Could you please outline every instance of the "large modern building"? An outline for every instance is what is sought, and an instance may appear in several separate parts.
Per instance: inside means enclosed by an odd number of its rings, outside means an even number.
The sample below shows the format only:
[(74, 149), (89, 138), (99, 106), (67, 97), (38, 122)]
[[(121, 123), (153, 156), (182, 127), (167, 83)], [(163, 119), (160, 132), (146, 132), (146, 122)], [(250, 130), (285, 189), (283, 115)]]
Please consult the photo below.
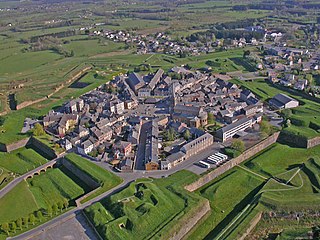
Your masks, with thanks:
[(294, 108), (299, 106), (299, 102), (295, 99), (288, 96), (280, 93), (273, 97), (269, 102), (270, 105), (276, 109), (283, 109)]
[(206, 133), (187, 143), (183, 146), (181, 147), (180, 151), (179, 151), (168, 156), (165, 160), (161, 162), (161, 169), (164, 170), (169, 169), (188, 159), (193, 156), (202, 151), (207, 149), (208, 148), (213, 144), (214, 140), (213, 136), (208, 133)]
[(222, 128), (217, 131), (216, 136), (224, 142), (230, 139), (235, 135), (240, 132), (252, 127), (253, 123), (251, 118), (243, 118), (237, 121)]

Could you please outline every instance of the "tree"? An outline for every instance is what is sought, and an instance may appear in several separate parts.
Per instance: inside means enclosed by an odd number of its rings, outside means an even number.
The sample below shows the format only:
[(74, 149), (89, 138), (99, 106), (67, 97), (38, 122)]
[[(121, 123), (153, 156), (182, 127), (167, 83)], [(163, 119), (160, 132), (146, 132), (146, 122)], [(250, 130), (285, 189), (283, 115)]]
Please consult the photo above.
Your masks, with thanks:
[(191, 134), (189, 130), (187, 129), (184, 133), (184, 138), (185, 140), (189, 140), (191, 138)]
[(47, 212), (47, 214), (51, 217), (53, 213), (53, 211), (52, 206), (49, 205), (46, 212)]
[(214, 124), (215, 120), (215, 118), (213, 114), (214, 113), (208, 113), (208, 124)]
[(12, 222), (11, 225), (11, 229), (15, 234), (17, 226), (15, 222)]
[(243, 58), (244, 58), (248, 57), (251, 53), (250, 50), (245, 50), (243, 54)]
[(52, 207), (53, 213), (56, 214), (57, 214), (58, 210), (58, 206), (55, 202)]
[(31, 222), (33, 226), (34, 225), (36, 220), (36, 218), (34, 214), (30, 214), (29, 218), (30, 220), (30, 224)]
[(17, 227), (21, 230), (22, 230), (23, 222), (22, 223), (22, 218), (18, 218), (16, 222)]
[(61, 201), (60, 200), (57, 204), (58, 208), (60, 211), (60, 213), (63, 209), (63, 202)]
[(29, 217), (24, 217), (23, 220), (24, 225), (27, 229), (28, 227), (29, 221)]
[(243, 141), (239, 139), (236, 139), (232, 142), (231, 147), (231, 148), (240, 152), (241, 153), (243, 153), (245, 150), (245, 145)]
[(36, 123), (34, 127), (33, 134), (35, 136), (41, 136), (45, 134), (45, 132), (42, 125), (38, 123)]
[(282, 112), (282, 113), (285, 118), (285, 119), (289, 119), (292, 115), (292, 110), (290, 109), (284, 109)]
[(68, 200), (65, 198), (64, 197), (63, 204), (65, 209), (68, 208), (69, 204)]
[(42, 211), (39, 210), (36, 214), (36, 215), (40, 222), (42, 222), (43, 216)]
[(262, 121), (260, 124), (260, 131), (266, 134), (266, 135), (270, 135), (272, 131), (272, 127), (270, 123), (266, 121)]
[(9, 234), (9, 224), (7, 223), (2, 223), (1, 228), (8, 236)]

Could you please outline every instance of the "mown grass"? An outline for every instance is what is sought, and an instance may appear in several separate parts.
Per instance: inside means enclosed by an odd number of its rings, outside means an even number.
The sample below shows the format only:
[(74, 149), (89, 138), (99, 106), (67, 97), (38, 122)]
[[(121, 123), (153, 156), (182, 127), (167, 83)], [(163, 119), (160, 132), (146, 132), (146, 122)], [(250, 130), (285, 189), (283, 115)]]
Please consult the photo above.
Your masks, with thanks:
[(212, 209), (210, 214), (205, 221), (200, 222), (188, 237), (188, 239), (211, 239), (217, 236), (217, 235), (249, 202), (263, 183), (263, 181), (254, 175), (249, 175), (241, 169), (235, 169), (227, 172), (213, 181), (199, 189), (197, 193), (203, 197), (207, 198), (210, 202), (211, 208)]
[[(189, 182), (193, 181), (198, 178), (196, 175), (187, 171), (182, 171), (163, 179), (152, 180), (150, 179), (138, 179), (128, 187), (120, 192), (109, 197), (85, 209), (85, 211), (103, 238), (122, 239), (167, 239), (170, 233), (178, 230), (195, 214), (194, 210), (196, 211), (203, 201), (203, 199), (182, 189), (182, 186)], [(134, 194), (139, 192), (140, 196)], [(123, 223), (123, 227), (119, 226)]]
[(83, 201), (87, 201), (103, 193), (104, 192), (109, 190), (121, 183), (123, 180), (119, 177), (112, 173), (85, 159), (73, 153), (71, 153), (67, 155), (66, 154), (65, 159), (74, 165), (82, 171), (87, 174), (93, 179), (101, 185), (100, 189), (89, 196)]
[(34, 150), (29, 148), (22, 148), (9, 153), (0, 152), (0, 167), (3, 168), (8, 171), (19, 174), (23, 174), (37, 167), (42, 165), (48, 161), (42, 156)]

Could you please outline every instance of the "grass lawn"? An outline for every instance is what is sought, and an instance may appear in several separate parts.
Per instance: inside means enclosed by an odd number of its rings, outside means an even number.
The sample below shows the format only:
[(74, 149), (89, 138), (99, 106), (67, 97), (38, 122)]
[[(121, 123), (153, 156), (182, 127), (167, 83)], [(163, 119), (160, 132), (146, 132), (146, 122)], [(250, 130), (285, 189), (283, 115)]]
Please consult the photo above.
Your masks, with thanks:
[(210, 202), (211, 208), (212, 210), (208, 218), (196, 225), (196, 227), (189, 235), (188, 239), (212, 239), (243, 209), (250, 201), (263, 184), (263, 180), (259, 179), (255, 175), (251, 175), (241, 169), (234, 169), (227, 172), (201, 188), (197, 192), (200, 196), (207, 198)]
[(72, 153), (65, 156), (66, 161), (67, 160), (84, 172), (94, 179), (96, 182), (100, 183), (101, 187), (100, 189), (84, 200), (87, 201), (103, 193), (104, 192), (109, 190), (116, 186), (122, 182), (122, 179), (117, 176), (114, 174), (102, 168), (86, 159), (83, 158), (78, 155)]
[(39, 208), (47, 209), (45, 208), (65, 199), (72, 200), (77, 198), (86, 192), (70, 178), (66, 175), (58, 168), (55, 168), (51, 170), (50, 169), (44, 174), (40, 174), (40, 175), (28, 181), (29, 186), (31, 191), (35, 197), (37, 201)]
[(0, 198), (0, 207), (1, 211), (0, 218), (0, 223), (8, 222), (16, 219), (20, 217), (24, 217), (35, 211), (39, 209), (39, 206), (34, 196), (30, 190), (27, 182), (23, 181), (20, 183), (7, 194), (4, 197)]
[(296, 148), (289, 147), (289, 146), (276, 143), (254, 157), (245, 162), (243, 165), (251, 170), (267, 177), (275, 176), (286, 171), (298, 166), (306, 162), (309, 158), (320, 159), (320, 146), (308, 149)]
[(187, 171), (182, 171), (163, 179), (138, 179), (128, 187), (120, 192), (109, 197), (85, 209), (86, 213), (102, 236), (107, 239), (168, 239), (169, 234), (179, 229), (184, 226), (184, 221), (188, 221), (190, 216), (194, 214), (203, 200), (204, 199), (193, 193), (188, 193), (181, 188), (186, 183), (194, 181), (197, 177), (196, 175)]
[(8, 171), (19, 174), (23, 174), (37, 167), (42, 165), (48, 161), (45, 158), (35, 151), (32, 149), (22, 148), (9, 153), (0, 152), (0, 167)]

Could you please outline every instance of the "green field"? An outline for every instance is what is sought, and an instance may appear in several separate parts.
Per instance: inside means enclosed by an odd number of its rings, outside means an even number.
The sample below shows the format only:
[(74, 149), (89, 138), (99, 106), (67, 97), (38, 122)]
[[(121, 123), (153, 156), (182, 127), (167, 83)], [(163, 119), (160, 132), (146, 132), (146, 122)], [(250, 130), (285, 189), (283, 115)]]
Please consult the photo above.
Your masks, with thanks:
[(125, 189), (85, 209), (85, 212), (99, 232), (103, 238), (108, 239), (168, 239), (168, 236), (182, 227), (197, 210), (203, 200), (194, 194), (187, 192), (180, 187), (189, 182), (194, 181), (197, 177), (196, 175), (186, 171), (182, 171), (174, 174), (166, 179), (152, 180), (154, 179), (143, 179), (137, 180)]
[(47, 162), (47, 160), (42, 156), (34, 150), (30, 148), (22, 148), (9, 153), (0, 152), (0, 167), (7, 171), (15, 173), (20, 175), (25, 173)]
[[(320, 198), (319, 194), (320, 190), (320, 147), (316, 147), (309, 149), (294, 148), (276, 143), (264, 151), (258, 154), (241, 165), (245, 168), (235, 168), (228, 171), (208, 184), (196, 191), (201, 196), (206, 198), (210, 201), (212, 212), (208, 218), (197, 225), (188, 235), (188, 239), (211, 239), (218, 236), (229, 239), (234, 239), (239, 238), (248, 227), (252, 218), (262, 211), (286, 211), (284, 212), (297, 211), (306, 212), (309, 210), (317, 211)], [(288, 182), (288, 185), (284, 185), (278, 182), (279, 181), (284, 183)], [(270, 180), (264, 180), (263, 177), (264, 177)]]
[(74, 165), (81, 170), (89, 175), (93, 179), (101, 185), (100, 189), (86, 198), (85, 201), (87, 201), (103, 193), (104, 192), (109, 190), (116, 186), (122, 182), (122, 179), (110, 172), (83, 158), (73, 153), (72, 153), (65, 156), (65, 159), (72, 163)]

